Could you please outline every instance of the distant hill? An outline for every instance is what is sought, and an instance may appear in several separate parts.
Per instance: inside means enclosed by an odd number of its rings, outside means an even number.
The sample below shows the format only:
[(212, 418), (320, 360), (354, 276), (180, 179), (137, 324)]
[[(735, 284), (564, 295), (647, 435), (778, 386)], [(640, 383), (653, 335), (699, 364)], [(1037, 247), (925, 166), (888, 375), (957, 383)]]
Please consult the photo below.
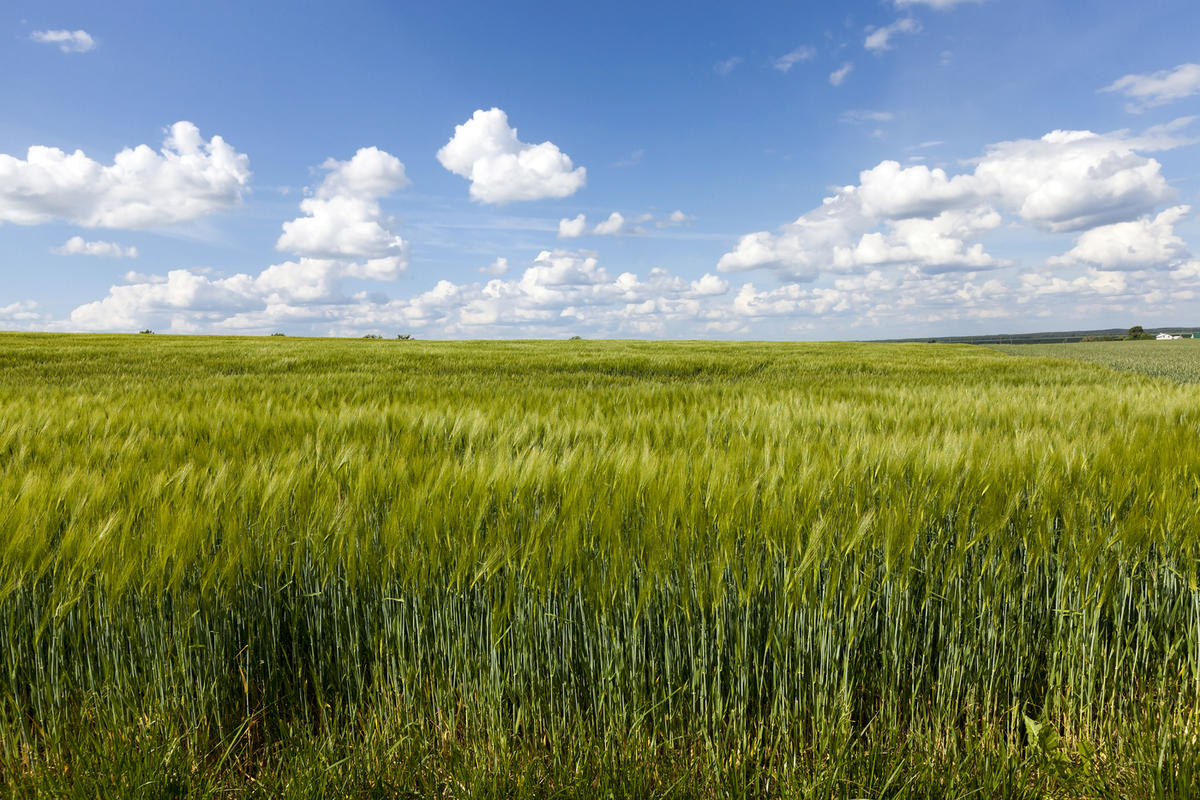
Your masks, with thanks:
[[(1086, 337), (1123, 337), (1128, 333), (1128, 328), (1113, 328), (1111, 329), (1047, 332), (1011, 334), (993, 334), (974, 336), (955, 336), (921, 337), (873, 340), (888, 343), (912, 342), (984, 344), (1045, 344), (1079, 342)], [(1160, 327), (1156, 328), (1145, 328), (1145, 332), (1152, 336), (1162, 332), (1180, 335), (1200, 337), (1200, 327)]]

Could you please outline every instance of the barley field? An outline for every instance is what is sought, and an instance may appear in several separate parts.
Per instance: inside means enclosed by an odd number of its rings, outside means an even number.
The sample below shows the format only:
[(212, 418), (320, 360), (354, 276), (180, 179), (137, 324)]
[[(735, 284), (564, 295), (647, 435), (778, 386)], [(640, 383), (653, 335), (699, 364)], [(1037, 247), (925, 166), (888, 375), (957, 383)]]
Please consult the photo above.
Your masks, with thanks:
[(1196, 702), (1200, 691), (1200, 387), (1063, 359), (1017, 358), (983, 347), (944, 345), (575, 342), (463, 342), (0, 334), (0, 788), (17, 797), (913, 797), (1185, 797), (1200, 792)]
[(1028, 345), (995, 345), (995, 349), (1013, 355), (1081, 360), (1101, 364), (1117, 369), (1142, 373), (1154, 377), (1200, 384), (1200, 339), (1183, 339), (1169, 341), (1148, 340)]

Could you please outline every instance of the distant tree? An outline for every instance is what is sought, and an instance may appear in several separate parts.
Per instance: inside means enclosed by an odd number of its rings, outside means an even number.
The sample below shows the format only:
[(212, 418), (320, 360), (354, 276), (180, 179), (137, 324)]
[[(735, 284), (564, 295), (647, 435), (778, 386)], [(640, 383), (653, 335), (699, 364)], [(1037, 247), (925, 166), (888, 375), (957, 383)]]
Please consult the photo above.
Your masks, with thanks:
[(377, 340), (382, 339), (382, 335), (370, 333), (363, 336), (362, 338), (365, 339)]
[(139, 334), (143, 334), (152, 335), (156, 332), (150, 329), (144, 329), (140, 331), (139, 330)]
[(578, 335), (573, 335), (568, 339), (571, 340), (582, 340), (582, 336)]
[(278, 337), (282, 337), (286, 335), (285, 333), (281, 332), (275, 332), (271, 334), (271, 336)]
[(1125, 338), (1127, 340), (1139, 340), (1152, 339), (1152, 336), (1144, 331), (1143, 326), (1137, 325), (1130, 328)]
[(398, 334), (396, 338), (399, 340), (412, 340), (414, 337), (410, 334)]

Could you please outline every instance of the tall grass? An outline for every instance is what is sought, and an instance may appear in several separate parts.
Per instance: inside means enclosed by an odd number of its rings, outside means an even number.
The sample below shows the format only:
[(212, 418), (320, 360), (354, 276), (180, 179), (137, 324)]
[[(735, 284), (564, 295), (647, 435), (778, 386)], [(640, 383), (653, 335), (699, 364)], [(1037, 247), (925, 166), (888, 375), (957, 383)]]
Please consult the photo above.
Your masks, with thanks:
[(967, 796), (1178, 796), (1196, 789), (1195, 705), (1200, 686), (1199, 390), (1071, 363), (1015, 359), (970, 346), (811, 344), (477, 343), (1, 335), (0, 360), (0, 781), (17, 791), (186, 794), (411, 792), (423, 796)]

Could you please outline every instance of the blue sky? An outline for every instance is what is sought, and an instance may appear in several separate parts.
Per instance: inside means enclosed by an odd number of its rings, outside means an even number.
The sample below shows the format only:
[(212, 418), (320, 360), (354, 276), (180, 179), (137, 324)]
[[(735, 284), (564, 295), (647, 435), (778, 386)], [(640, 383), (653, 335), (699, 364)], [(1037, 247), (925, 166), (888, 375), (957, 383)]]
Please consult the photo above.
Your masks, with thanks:
[(658, 338), (871, 338), (1200, 322), (1200, 47), (1200, 6), (1192, 2), (1050, 2), (1046, 0), (877, 0), (859, 3), (607, 5), (446, 3), (9, 3), (0, 21), (0, 329), (415, 335), (424, 338), (608, 336)]

